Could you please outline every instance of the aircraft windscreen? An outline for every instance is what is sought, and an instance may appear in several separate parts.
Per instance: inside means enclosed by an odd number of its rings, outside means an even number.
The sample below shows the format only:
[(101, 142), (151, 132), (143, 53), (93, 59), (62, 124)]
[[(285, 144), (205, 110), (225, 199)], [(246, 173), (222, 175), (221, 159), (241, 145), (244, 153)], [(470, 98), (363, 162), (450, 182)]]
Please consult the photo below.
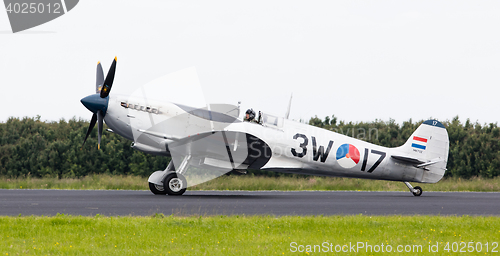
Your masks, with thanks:
[(283, 128), (283, 122), (284, 118), (283, 117), (279, 117), (264, 113), (262, 115), (262, 124), (265, 126), (276, 128), (280, 128), (279, 129)]

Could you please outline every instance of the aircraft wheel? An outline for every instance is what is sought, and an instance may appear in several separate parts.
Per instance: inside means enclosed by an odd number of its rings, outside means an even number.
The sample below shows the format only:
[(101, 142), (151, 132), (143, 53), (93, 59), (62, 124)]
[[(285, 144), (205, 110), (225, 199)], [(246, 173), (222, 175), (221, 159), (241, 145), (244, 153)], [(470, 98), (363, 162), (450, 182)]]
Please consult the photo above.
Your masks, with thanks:
[(186, 190), (187, 186), (187, 182), (185, 178), (181, 174), (177, 173), (170, 173), (165, 177), (164, 181), (166, 194), (171, 195), (182, 195)]
[(151, 192), (156, 195), (163, 195), (167, 194), (167, 193), (164, 188), (164, 186), (159, 185), (149, 182), (149, 187)]
[(421, 187), (417, 186), (413, 188), (414, 190), (413, 195), (415, 196), (419, 196), (421, 195), (423, 191)]

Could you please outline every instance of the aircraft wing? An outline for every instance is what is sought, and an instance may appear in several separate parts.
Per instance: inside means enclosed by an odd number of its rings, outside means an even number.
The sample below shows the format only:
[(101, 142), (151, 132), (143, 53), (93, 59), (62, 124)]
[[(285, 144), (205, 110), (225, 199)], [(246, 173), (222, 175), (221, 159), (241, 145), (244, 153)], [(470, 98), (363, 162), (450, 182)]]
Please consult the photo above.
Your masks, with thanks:
[(244, 169), (259, 169), (266, 164), (271, 156), (271, 151), (269, 147), (266, 143), (252, 135), (243, 132), (225, 131), (216, 131), (197, 134), (178, 139), (172, 140), (167, 144), (167, 149), (172, 157), (175, 169), (184, 168), (187, 170), (180, 170), (186, 178), (189, 187), (215, 178), (233, 170)]

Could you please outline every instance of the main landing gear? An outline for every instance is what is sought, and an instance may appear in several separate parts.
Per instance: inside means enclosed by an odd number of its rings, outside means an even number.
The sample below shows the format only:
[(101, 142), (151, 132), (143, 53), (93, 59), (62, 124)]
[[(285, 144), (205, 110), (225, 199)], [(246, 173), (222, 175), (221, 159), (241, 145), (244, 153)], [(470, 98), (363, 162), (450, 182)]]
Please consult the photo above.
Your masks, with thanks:
[(418, 186), (414, 187), (408, 182), (404, 182), (404, 183), (408, 188), (413, 195), (415, 196), (419, 196), (421, 195), (423, 191), (421, 187)]
[[(167, 172), (165, 177), (163, 179), (162, 184), (164, 185), (159, 185), (153, 182), (149, 182), (149, 187), (151, 192), (156, 195), (182, 195), (186, 190), (187, 186), (187, 182), (185, 178), (182, 174), (174, 172)], [(163, 172), (164, 171), (158, 171)]]
[(150, 182), (149, 183), (149, 187), (151, 192), (156, 195), (182, 195), (186, 190), (187, 186), (187, 182), (185, 178), (182, 174), (173, 172), (169, 172), (165, 177), (163, 181), (164, 185), (160, 185)]
[(186, 179), (183, 174), (186, 170), (190, 160), (191, 160), (191, 156), (187, 155), (183, 160), (178, 169), (179, 170), (175, 170), (173, 162), (171, 160), (167, 167), (164, 171), (158, 171), (153, 173), (148, 179), (149, 183), (149, 187), (151, 192), (156, 195), (167, 195), (165, 194), (176, 196), (181, 195), (185, 192), (188, 185)]
[(187, 182), (183, 175), (179, 173), (169, 173), (165, 178), (163, 183), (166, 194), (171, 195), (181, 195), (186, 191), (187, 183)]

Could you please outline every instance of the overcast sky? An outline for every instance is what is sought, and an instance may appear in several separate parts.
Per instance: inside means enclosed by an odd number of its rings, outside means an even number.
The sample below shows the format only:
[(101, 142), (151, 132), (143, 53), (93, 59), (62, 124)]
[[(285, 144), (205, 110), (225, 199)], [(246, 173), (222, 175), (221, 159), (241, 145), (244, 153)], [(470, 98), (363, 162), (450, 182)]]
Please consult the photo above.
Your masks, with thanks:
[[(4, 122), (8, 117), (41, 116), (43, 120), (69, 119), (74, 116), (89, 119), (92, 115), (79, 100), (95, 91), (95, 67), (98, 61), (102, 62), (106, 74), (114, 56), (118, 56), (117, 72), (111, 93), (129, 94), (142, 85), (163, 75), (190, 67), (196, 68), (202, 88), (209, 102), (232, 103), (242, 102), (242, 106), (284, 116), (291, 92), (293, 96), (291, 119), (309, 119), (312, 115), (323, 117), (334, 114), (342, 121), (366, 121), (394, 119), (400, 123), (409, 119), (420, 120), (432, 117), (444, 121), (459, 115), (463, 122), (466, 118), (483, 123), (500, 122), (500, 1), (239, 1), (110, 1), (84, 0), (64, 16), (24, 32), (12, 34), (6, 13), (0, 11), (0, 121)], [(186, 93), (180, 90), (170, 94)]]

